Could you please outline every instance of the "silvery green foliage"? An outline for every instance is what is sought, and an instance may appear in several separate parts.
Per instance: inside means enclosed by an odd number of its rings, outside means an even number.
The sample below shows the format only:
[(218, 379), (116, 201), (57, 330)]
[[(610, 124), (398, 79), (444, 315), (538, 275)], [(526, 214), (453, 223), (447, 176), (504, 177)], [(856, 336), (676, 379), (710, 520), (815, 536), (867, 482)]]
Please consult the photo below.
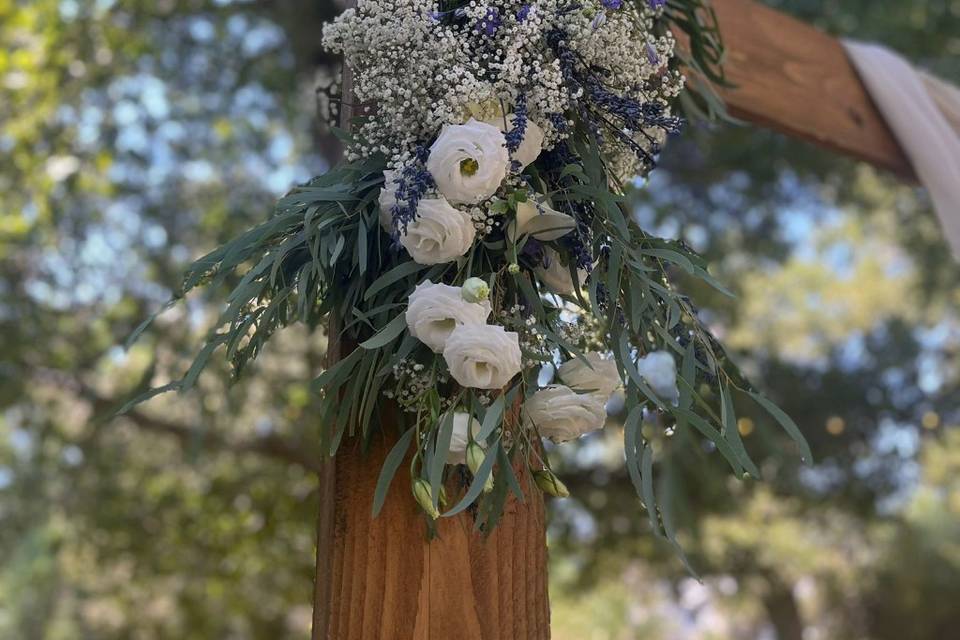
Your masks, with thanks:
[[(292, 323), (332, 323), (341, 345), (354, 346), (313, 381), (322, 398), (323, 450), (333, 456), (346, 437), (371, 438), (380, 427), (398, 429), (396, 444), (385, 460), (374, 498), (374, 511), (381, 509), (393, 478), (402, 466), (413, 476), (416, 500), (430, 520), (471, 510), (479, 528), (489, 531), (501, 517), (509, 494), (523, 497), (515, 470), (529, 468), (539, 478), (554, 478), (542, 453), (541, 434), (566, 441), (600, 427), (609, 392), (621, 386), (627, 409), (624, 431), (625, 465), (657, 533), (676, 540), (663, 484), (654, 485), (654, 470), (666, 463), (657, 453), (665, 446), (703, 447), (703, 443), (739, 477), (760, 475), (739, 437), (735, 404), (753, 399), (793, 436), (806, 460), (811, 454), (792, 420), (750, 385), (674, 283), (676, 276), (701, 279), (723, 292), (702, 259), (682, 243), (653, 237), (638, 227), (624, 207), (623, 178), (652, 168), (663, 139), (680, 126), (667, 101), (683, 86), (672, 65), (673, 38), (667, 27), (677, 15), (700, 49), (692, 63), (715, 74), (711, 57), (720, 45), (693, 20), (700, 2), (678, 3), (664, 11), (664, 2), (607, 0), (575, 6), (557, 2), (426, 2), (422, 0), (365, 0), (325, 30), (325, 42), (344, 53), (357, 74), (358, 99), (378, 103), (348, 138), (349, 161), (285, 195), (268, 220), (196, 262), (187, 273), (181, 296), (200, 285), (215, 286), (239, 278), (211, 335), (184, 378), (145, 395), (191, 387), (215, 350), (222, 346), (238, 376), (276, 330)], [(558, 366), (570, 384), (542, 392), (538, 378), (543, 364)], [(471, 450), (469, 470), (448, 466), (452, 442), (455, 451)], [(554, 395), (576, 410), (560, 416), (549, 404)], [(604, 373), (593, 378), (581, 369), (595, 366)], [(523, 162), (503, 165), (523, 148)]]

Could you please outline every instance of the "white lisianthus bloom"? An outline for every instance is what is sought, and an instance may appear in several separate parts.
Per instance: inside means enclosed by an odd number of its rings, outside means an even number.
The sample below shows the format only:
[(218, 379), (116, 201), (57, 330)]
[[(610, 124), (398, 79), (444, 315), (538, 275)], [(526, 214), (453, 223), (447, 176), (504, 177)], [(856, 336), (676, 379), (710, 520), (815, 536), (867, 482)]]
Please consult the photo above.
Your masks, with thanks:
[(518, 333), (505, 331), (503, 327), (495, 325), (464, 325), (456, 328), (447, 339), (443, 354), (444, 359), (454, 380), (464, 387), (486, 389), (499, 389), (506, 385), (509, 380), (521, 370), (521, 356)]
[(593, 394), (579, 394), (565, 385), (551, 385), (534, 393), (523, 405), (522, 412), (525, 424), (529, 427), (536, 426), (541, 436), (549, 438), (555, 442), (564, 442), (578, 438), (587, 433), (602, 428), (606, 419), (605, 403)]
[(410, 334), (425, 344), (435, 353), (442, 353), (449, 336), (458, 326), (469, 325), (484, 325), (491, 312), (490, 302), (473, 303), (463, 300), (460, 288), (442, 284), (434, 284), (429, 279), (417, 286), (409, 298), (409, 302), (405, 317)]
[(558, 377), (569, 387), (579, 392), (590, 393), (605, 403), (616, 389), (621, 386), (622, 382), (615, 360), (605, 359), (597, 352), (592, 352), (585, 355), (586, 363), (577, 357), (562, 364), (558, 370)]
[(661, 350), (650, 353), (637, 361), (636, 366), (640, 375), (657, 395), (675, 404), (679, 398), (679, 392), (677, 384), (677, 372), (675, 360), (669, 352)]
[(400, 244), (404, 246), (415, 262), (422, 264), (437, 264), (449, 262), (467, 253), (474, 241), (476, 230), (469, 215), (455, 208), (442, 198), (424, 198), (418, 203), (416, 219), (407, 225), (406, 233), (401, 233)]
[[(577, 285), (573, 282), (568, 266), (562, 263), (560, 254), (552, 248), (546, 247), (545, 254), (548, 267), (537, 267), (534, 272), (546, 286), (554, 292), (560, 294), (572, 294)], [(586, 279), (588, 274), (584, 269), (578, 269), (579, 284), (582, 285)]]
[(506, 148), (504, 135), (497, 127), (471, 118), (465, 125), (446, 125), (431, 147), (426, 167), (433, 177), (440, 192), (452, 203), (475, 204), (488, 198), (495, 193), (506, 176), (510, 163), (509, 154)]
[(551, 241), (556, 240), (565, 235), (575, 228), (576, 222), (571, 216), (557, 211), (543, 204), (538, 205), (528, 200), (517, 205), (516, 210), (516, 218), (507, 225), (507, 236), (513, 243), (524, 235), (529, 235), (541, 241)]
[(468, 424), (471, 432), (475, 436), (480, 430), (481, 426), (479, 422), (469, 414), (464, 412), (455, 412), (453, 418), (453, 428), (449, 448), (446, 459), (446, 464), (464, 464), (466, 461), (466, 451), (469, 441), (468, 432)]
[[(523, 168), (535, 161), (541, 152), (544, 140), (544, 132), (533, 120), (528, 118), (525, 125), (524, 135), (518, 148), (512, 155), (512, 159), (519, 163)], [(513, 129), (514, 114), (511, 113), (484, 121), (497, 127), (505, 134)]]
[(384, 184), (381, 189), (378, 199), (379, 209), (380, 209), (379, 220), (381, 227), (389, 233), (392, 231), (393, 225), (392, 208), (397, 202), (396, 193), (398, 172), (389, 169), (384, 171)]

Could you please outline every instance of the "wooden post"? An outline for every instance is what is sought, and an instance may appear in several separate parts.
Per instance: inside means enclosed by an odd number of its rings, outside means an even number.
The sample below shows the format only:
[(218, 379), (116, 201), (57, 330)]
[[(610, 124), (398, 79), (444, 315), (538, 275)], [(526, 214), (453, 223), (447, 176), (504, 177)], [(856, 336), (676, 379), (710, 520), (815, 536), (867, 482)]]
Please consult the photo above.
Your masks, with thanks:
[(380, 467), (393, 439), (386, 424), (387, 434), (377, 434), (369, 451), (362, 452), (358, 441), (347, 442), (337, 454), (331, 501), (321, 506), (332, 513), (329, 530), (318, 537), (318, 568), (315, 613), (314, 640), (436, 640), (450, 638), (474, 640), (549, 639), (549, 614), (544, 504), (540, 494), (527, 474), (520, 476), (527, 502), (519, 503), (511, 497), (501, 523), (489, 537), (474, 532), (473, 517), (467, 513), (438, 521), (438, 538), (427, 541), (425, 522), (412, 497), (409, 477), (404, 466), (398, 472), (384, 508), (377, 518), (372, 517), (372, 500)]
[[(380, 425), (368, 450), (363, 452), (359, 438), (342, 443), (335, 459), (325, 456), (320, 485), (312, 640), (503, 640), (508, 639), (545, 640), (550, 637), (544, 502), (525, 468), (516, 469), (526, 500), (521, 504), (511, 495), (500, 523), (488, 537), (475, 531), (470, 511), (438, 521), (438, 537), (428, 542), (426, 523), (413, 498), (406, 464), (400, 467), (379, 517), (372, 516), (372, 502), (381, 466), (397, 435), (389, 418)], [(338, 318), (332, 318), (329, 328), (328, 366), (354, 348), (341, 343)], [(341, 109), (340, 127), (347, 129), (353, 112), (348, 99)], [(352, 75), (346, 67), (343, 74), (342, 96), (352, 96)], [(449, 485), (448, 494), (455, 497), (460, 490)]]

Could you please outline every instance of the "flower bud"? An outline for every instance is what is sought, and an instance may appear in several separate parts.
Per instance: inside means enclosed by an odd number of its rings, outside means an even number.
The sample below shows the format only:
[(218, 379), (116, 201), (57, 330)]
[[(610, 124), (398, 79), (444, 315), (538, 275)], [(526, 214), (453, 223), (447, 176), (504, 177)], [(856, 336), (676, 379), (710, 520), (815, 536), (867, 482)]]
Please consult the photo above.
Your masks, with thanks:
[(488, 494), (492, 492), (494, 488), (494, 479), (492, 471), (488, 476), (485, 482), (483, 490), (482, 490), (484, 494)]
[(442, 508), (447, 509), (448, 504), (447, 494), (445, 488), (442, 484), (440, 487), (439, 504)]
[(515, 275), (520, 273), (520, 266), (516, 263), (511, 263), (508, 267), (508, 273)]
[(466, 463), (472, 474), (476, 474), (482, 463), (486, 455), (485, 451), (477, 442), (471, 442), (468, 446), (466, 452)]
[(537, 485), (543, 492), (556, 497), (565, 498), (570, 495), (568, 490), (562, 482), (550, 471), (546, 469), (542, 469), (534, 472), (534, 479)]
[(479, 303), (489, 299), (490, 289), (485, 281), (476, 277), (471, 277), (465, 281), (461, 288), (461, 298), (467, 302), (474, 303)]
[(440, 515), (438, 509), (433, 505), (432, 496), (429, 484), (423, 478), (417, 478), (413, 483), (412, 489), (414, 497), (423, 511), (435, 521)]

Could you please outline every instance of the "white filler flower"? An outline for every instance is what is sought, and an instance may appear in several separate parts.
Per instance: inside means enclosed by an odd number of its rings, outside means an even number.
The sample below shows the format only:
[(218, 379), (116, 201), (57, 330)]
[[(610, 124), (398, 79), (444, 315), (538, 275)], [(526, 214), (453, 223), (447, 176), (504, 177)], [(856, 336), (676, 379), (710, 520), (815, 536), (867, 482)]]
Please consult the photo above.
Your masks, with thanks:
[(578, 438), (585, 434), (603, 427), (606, 417), (605, 403), (593, 394), (578, 394), (565, 385), (551, 385), (534, 393), (523, 405), (523, 418), (528, 427), (536, 426), (541, 436), (549, 438), (555, 442), (564, 442)]
[(650, 353), (637, 361), (636, 366), (640, 375), (657, 395), (674, 403), (678, 401), (679, 395), (677, 384), (677, 373), (675, 360), (671, 354), (662, 350)]
[(425, 344), (435, 353), (442, 353), (449, 336), (458, 326), (469, 325), (484, 325), (491, 312), (490, 302), (473, 303), (463, 300), (460, 287), (455, 287), (442, 284), (435, 284), (428, 280), (417, 286), (409, 298), (409, 303), (405, 316), (410, 334)]
[(521, 356), (518, 333), (505, 331), (503, 327), (495, 325), (474, 326), (465, 325), (456, 328), (447, 340), (443, 355), (452, 376), (460, 385), (471, 388), (492, 389), (499, 389), (506, 385), (509, 380), (521, 370)]
[(449, 262), (465, 254), (473, 244), (476, 231), (469, 215), (455, 208), (442, 198), (424, 198), (418, 203), (417, 218), (407, 226), (406, 233), (401, 233), (400, 244), (404, 246), (415, 262), (422, 264), (437, 264)]
[[(575, 284), (572, 279), (568, 266), (562, 263), (558, 252), (551, 248), (547, 247), (545, 253), (548, 265), (547, 267), (536, 267), (535, 273), (545, 285), (557, 294), (570, 294), (574, 292)], [(578, 272), (579, 283), (583, 284), (587, 276), (587, 272), (581, 268)]]
[(474, 436), (480, 431), (481, 426), (479, 422), (467, 413), (463, 412), (455, 412), (453, 419), (453, 428), (449, 448), (446, 459), (446, 464), (464, 464), (466, 461), (466, 450), (469, 440), (467, 432), (469, 424), (470, 430)]
[(488, 198), (496, 192), (507, 173), (510, 161), (503, 133), (497, 127), (471, 118), (466, 124), (445, 126), (431, 148), (426, 167), (433, 176), (439, 191), (452, 203), (475, 204)]
[[(522, 169), (535, 161), (541, 152), (545, 136), (543, 130), (531, 119), (527, 118), (523, 137), (519, 146), (513, 154), (512, 159), (520, 164)], [(484, 121), (497, 127), (504, 133), (509, 132), (513, 127), (514, 113)]]
[(579, 392), (590, 393), (605, 403), (616, 389), (621, 386), (622, 382), (615, 360), (605, 360), (598, 352), (592, 352), (585, 355), (586, 363), (577, 357), (562, 364), (558, 370), (558, 377), (569, 387)]

